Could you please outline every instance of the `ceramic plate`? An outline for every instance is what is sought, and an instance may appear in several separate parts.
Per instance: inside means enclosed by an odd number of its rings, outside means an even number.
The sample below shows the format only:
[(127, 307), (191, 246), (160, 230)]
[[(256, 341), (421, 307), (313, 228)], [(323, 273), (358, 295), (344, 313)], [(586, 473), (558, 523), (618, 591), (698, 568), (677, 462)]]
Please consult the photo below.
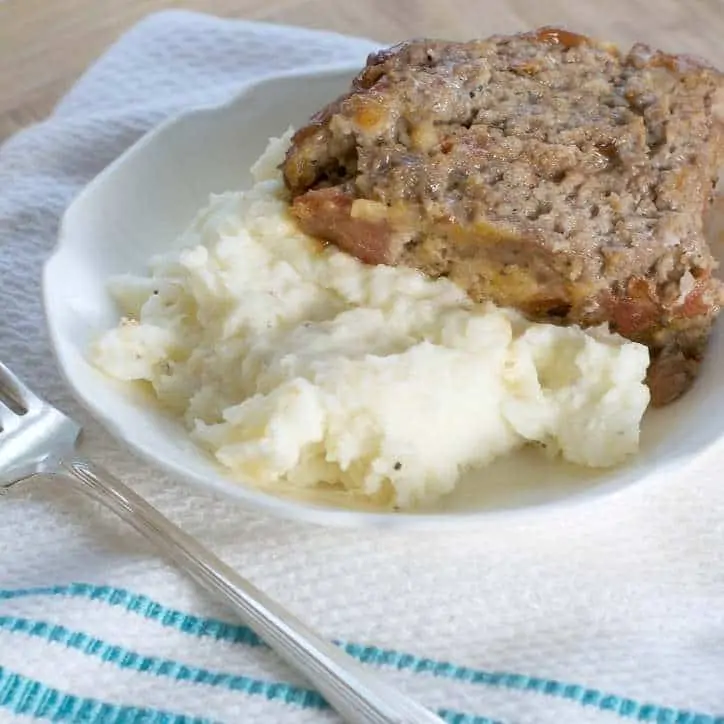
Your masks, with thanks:
[(601, 473), (547, 460), (533, 450), (512, 456), (464, 480), (456, 491), (431, 508), (404, 515), (352, 506), (342, 497), (329, 493), (294, 495), (286, 491), (261, 489), (248, 482), (229, 479), (213, 461), (191, 442), (181, 425), (157, 407), (147, 395), (105, 377), (85, 360), (89, 344), (103, 330), (116, 323), (119, 315), (107, 291), (108, 277), (121, 272), (143, 273), (150, 255), (167, 250), (213, 192), (244, 188), (250, 184), (248, 169), (263, 150), (269, 135), (279, 135), (291, 124), (298, 127), (321, 106), (344, 90), (357, 69), (347, 67), (279, 76), (248, 86), (231, 104), (190, 112), (152, 131), (94, 180), (71, 205), (63, 220), (58, 246), (44, 270), (44, 302), (51, 339), (60, 368), (78, 398), (111, 432), (149, 462), (171, 474), (179, 481), (224, 492), (246, 507), (271, 514), (323, 524), (407, 528), (453, 528), (482, 525), (485, 521), (554, 509), (566, 504), (590, 501), (653, 476), (661, 476), (698, 455), (721, 436), (724, 425), (724, 337), (717, 329), (698, 384), (682, 400), (663, 410), (651, 411), (646, 414), (640, 455), (622, 467)]

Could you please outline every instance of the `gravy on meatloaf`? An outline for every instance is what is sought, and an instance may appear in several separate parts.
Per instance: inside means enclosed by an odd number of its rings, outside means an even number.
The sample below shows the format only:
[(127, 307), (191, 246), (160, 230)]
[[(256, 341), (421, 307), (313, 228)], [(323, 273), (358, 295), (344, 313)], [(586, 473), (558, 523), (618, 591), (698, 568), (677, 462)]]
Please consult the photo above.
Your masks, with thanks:
[(292, 210), (304, 230), (368, 262), (412, 266), (434, 277), (446, 276), (462, 286), (473, 299), (517, 308), (533, 319), (586, 326), (608, 323), (615, 332), (649, 346), (652, 359), (648, 379), (654, 405), (667, 404), (685, 391), (694, 378), (722, 299), (722, 284), (712, 276), (717, 265), (703, 235), (703, 212), (711, 203), (724, 148), (721, 125), (714, 111), (724, 86), (722, 73), (694, 58), (664, 54), (639, 43), (625, 55), (614, 46), (560, 29), (544, 28), (533, 32), (461, 43), (424, 39), (407, 42), (371, 56), (349, 92), (323, 109), (296, 133), (282, 169), (293, 200)]

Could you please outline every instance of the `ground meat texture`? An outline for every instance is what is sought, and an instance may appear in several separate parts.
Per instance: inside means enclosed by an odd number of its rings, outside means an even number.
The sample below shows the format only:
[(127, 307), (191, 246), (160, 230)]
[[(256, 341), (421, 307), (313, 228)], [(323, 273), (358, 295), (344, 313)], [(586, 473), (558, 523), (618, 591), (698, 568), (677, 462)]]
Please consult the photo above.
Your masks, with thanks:
[(323, 109), (296, 133), (282, 169), (292, 197), (292, 210), (304, 230), (367, 262), (416, 267), (432, 277), (446, 276), (464, 288), (473, 299), (517, 308), (534, 320), (588, 326), (606, 323), (625, 337), (649, 345), (652, 357), (649, 379), (654, 404), (667, 404), (686, 390), (694, 378), (722, 299), (722, 285), (713, 275), (716, 265), (703, 235), (703, 215), (712, 200), (724, 149), (722, 126), (718, 117), (724, 76), (705, 62), (636, 45), (626, 55), (612, 45), (562, 30), (544, 28), (534, 32), (461, 43), (415, 40), (372, 55), (346, 94)]

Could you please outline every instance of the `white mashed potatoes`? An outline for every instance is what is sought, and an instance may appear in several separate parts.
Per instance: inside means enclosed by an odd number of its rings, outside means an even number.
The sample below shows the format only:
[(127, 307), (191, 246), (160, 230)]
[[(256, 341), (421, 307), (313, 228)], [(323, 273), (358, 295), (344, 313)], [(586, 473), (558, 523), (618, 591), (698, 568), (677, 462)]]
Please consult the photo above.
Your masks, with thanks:
[(643, 381), (649, 360), (647, 348), (600, 329), (588, 331), (529, 323), (513, 312), (471, 302), (462, 291), (446, 279), (431, 281), (413, 270), (363, 264), (331, 247), (325, 249), (297, 229), (287, 212), (282, 180), (276, 168), (288, 144), (288, 136), (273, 141), (253, 170), (256, 185), (248, 192), (215, 195), (180, 239), (179, 250), (151, 261), (149, 276), (115, 278), (111, 289), (125, 316), (118, 327), (106, 332), (92, 348), (92, 359), (106, 373), (118, 379), (149, 381), (162, 404), (183, 418), (193, 438), (239, 479), (307, 488), (328, 482), (381, 503), (403, 507), (429, 502), (450, 491), (466, 470), (479, 468), (529, 442), (541, 443), (549, 453), (585, 466), (615, 466), (638, 449), (640, 421), (650, 398)]

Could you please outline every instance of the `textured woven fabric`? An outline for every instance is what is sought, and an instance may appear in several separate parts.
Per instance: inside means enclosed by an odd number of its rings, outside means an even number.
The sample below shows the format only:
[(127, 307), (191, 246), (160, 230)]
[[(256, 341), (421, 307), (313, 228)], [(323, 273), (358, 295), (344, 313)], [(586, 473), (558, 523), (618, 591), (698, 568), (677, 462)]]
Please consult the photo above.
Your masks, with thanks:
[[(675, 479), (658, 479), (592, 505), (514, 524), (485, 525), (476, 533), (408, 535), (325, 529), (255, 517), (227, 501), (187, 488), (134, 461), (74, 403), (54, 367), (43, 326), (39, 285), (41, 264), (53, 247), (59, 215), (78, 189), (154, 124), (184, 108), (225, 100), (254, 76), (312, 62), (362, 61), (374, 43), (327, 34), (170, 12), (150, 17), (124, 37), (80, 81), (47, 121), (10, 139), (0, 151), (0, 358), (21, 372), (42, 393), (86, 424), (85, 451), (130, 483), (159, 508), (305, 620), (453, 723), (468, 724), (583, 723), (633, 721), (711, 724), (724, 722), (724, 492), (721, 477), (722, 451), (715, 451)], [(0, 500), (0, 722), (23, 721), (28, 717), (69, 722), (337, 722), (334, 712), (230, 613), (156, 556), (143, 540), (97, 507), (55, 483), (36, 486)]]

